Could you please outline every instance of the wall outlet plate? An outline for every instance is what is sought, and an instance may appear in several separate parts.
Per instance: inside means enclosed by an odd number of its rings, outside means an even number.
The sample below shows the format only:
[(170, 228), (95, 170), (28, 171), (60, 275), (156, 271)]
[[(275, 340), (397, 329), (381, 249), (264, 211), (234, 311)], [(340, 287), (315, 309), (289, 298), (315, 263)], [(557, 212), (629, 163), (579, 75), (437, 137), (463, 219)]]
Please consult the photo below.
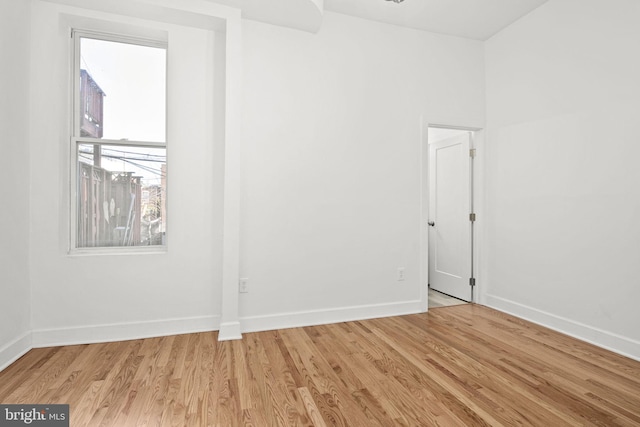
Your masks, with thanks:
[(248, 293), (248, 278), (241, 278), (239, 281), (239, 293)]

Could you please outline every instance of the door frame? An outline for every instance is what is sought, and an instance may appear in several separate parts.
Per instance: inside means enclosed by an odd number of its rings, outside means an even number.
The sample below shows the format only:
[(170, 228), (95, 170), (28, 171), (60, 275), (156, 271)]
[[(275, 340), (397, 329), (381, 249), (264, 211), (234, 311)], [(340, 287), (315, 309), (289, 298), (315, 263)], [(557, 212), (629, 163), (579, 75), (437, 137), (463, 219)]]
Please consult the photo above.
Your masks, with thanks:
[(472, 232), (472, 255), (471, 266), (473, 274), (476, 280), (473, 295), (472, 303), (482, 300), (480, 292), (483, 283), (481, 266), (483, 258), (482, 247), (484, 222), (484, 205), (483, 201), (484, 187), (483, 172), (484, 130), (479, 127), (423, 120), (421, 125), (420, 160), (420, 201), (419, 228), (420, 232), (419, 271), (420, 301), (422, 311), (426, 313), (428, 309), (429, 233), (427, 222), (429, 217), (429, 151), (428, 128), (435, 128), (451, 129), (471, 132), (471, 148), (476, 149), (476, 155), (470, 172), (473, 185), (471, 193), (471, 206), (476, 215), (476, 220)]

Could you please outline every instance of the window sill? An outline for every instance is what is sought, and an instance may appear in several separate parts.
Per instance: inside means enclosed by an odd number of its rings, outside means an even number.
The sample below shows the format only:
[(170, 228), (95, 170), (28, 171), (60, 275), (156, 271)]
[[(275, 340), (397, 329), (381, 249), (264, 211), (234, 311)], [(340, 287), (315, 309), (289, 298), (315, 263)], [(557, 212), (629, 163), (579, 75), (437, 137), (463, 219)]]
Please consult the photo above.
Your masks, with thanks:
[(86, 248), (76, 248), (68, 250), (68, 255), (73, 257), (98, 256), (103, 256), (108, 255), (117, 256), (126, 255), (124, 256), (137, 255), (164, 255), (168, 253), (168, 249), (166, 245), (164, 246), (156, 246), (150, 247), (146, 246), (138, 247), (108, 247)]

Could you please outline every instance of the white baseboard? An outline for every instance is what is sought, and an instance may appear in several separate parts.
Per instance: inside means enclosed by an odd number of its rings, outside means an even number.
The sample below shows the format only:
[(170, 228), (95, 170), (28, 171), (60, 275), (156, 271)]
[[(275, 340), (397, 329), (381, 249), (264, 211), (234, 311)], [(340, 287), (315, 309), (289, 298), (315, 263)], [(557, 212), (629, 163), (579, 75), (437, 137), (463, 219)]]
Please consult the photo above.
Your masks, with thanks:
[(597, 346), (636, 360), (640, 361), (640, 342), (626, 337), (587, 325), (528, 306), (499, 297), (485, 294), (483, 300), (487, 306), (549, 328)]
[(242, 332), (252, 332), (310, 326), (385, 317), (413, 314), (422, 312), (420, 300), (395, 303), (355, 306), (324, 310), (317, 310), (301, 312), (293, 312), (270, 315), (245, 317), (241, 318)]
[(238, 340), (242, 339), (241, 329), (239, 320), (232, 322), (221, 322), (218, 337), (218, 341)]
[(11, 342), (1, 348), (0, 349), (0, 371), (3, 370), (29, 351), (32, 347), (32, 332), (27, 332), (15, 339)]
[(240, 322), (220, 322), (220, 316), (208, 316), (128, 323), (107, 324), (65, 328), (37, 329), (29, 332), (0, 349), (0, 371), (12, 363), (32, 348), (120, 341), (153, 337), (220, 330), (219, 340), (242, 339), (241, 332), (251, 332), (317, 325), (419, 313), (423, 311), (420, 300), (395, 303), (346, 307), (334, 309), (284, 313), (263, 316), (243, 317)]
[(220, 323), (220, 316), (202, 316), (189, 318), (165, 319), (154, 321), (96, 325), (68, 328), (42, 329), (32, 330), (32, 344), (34, 348), (43, 347), (121, 341), (136, 339), (218, 330)]

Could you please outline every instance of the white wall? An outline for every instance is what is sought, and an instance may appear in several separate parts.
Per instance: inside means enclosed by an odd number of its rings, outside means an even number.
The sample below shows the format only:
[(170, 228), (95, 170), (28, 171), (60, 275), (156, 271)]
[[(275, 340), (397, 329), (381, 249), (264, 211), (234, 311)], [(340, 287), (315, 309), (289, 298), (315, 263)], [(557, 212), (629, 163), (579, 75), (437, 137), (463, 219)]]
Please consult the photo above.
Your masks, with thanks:
[[(191, 331), (217, 329), (220, 311), (222, 248), (222, 141), (215, 139), (217, 122), (214, 116), (214, 78), (217, 72), (213, 61), (215, 41), (214, 31), (124, 17), (35, 1), (32, 14), (31, 75), (32, 91), (31, 116), (39, 120), (32, 122), (30, 168), (32, 222), (30, 245), (34, 345), (108, 340)], [(75, 256), (67, 254), (69, 230), (69, 142), (67, 128), (69, 121), (69, 26), (89, 19), (135, 27), (166, 33), (168, 38), (168, 116), (168, 249), (167, 253), (124, 255)]]
[[(223, 135), (229, 140), (231, 131), (216, 127), (224, 112), (214, 100), (236, 100), (209, 95), (222, 86), (211, 81), (223, 74), (214, 65), (216, 40), (212, 31), (151, 21), (129, 17), (34, 0), (32, 4), (29, 51), (32, 66), (25, 80), (31, 87), (29, 117), (38, 117), (37, 125), (31, 122), (29, 144), (24, 150), (32, 192), (23, 209), (31, 214), (28, 258), (25, 252), (25, 284), (31, 283), (33, 346), (110, 340), (217, 328), (221, 311)], [(244, 131), (242, 213), (242, 275), (250, 278), (250, 293), (241, 296), (242, 328), (250, 330), (419, 311), (421, 294), (418, 279), (421, 129), (426, 119), (439, 123), (480, 126), (484, 119), (482, 43), (374, 23), (329, 13), (318, 36), (245, 20)], [(117, 21), (125, 30), (133, 26), (169, 35), (169, 252), (156, 254), (80, 256), (68, 254), (69, 216), (69, 26), (75, 23), (109, 25)], [(406, 281), (396, 282), (396, 268), (406, 268)]]
[[(249, 279), (249, 292), (239, 298), (244, 331), (417, 311), (419, 306), (420, 129), (425, 122), (474, 127), (484, 127), (485, 61), (489, 137), (483, 159), (486, 217), (484, 230), (482, 301), (640, 359), (640, 336), (636, 303), (639, 299), (640, 212), (637, 123), (640, 99), (638, 47), (640, 7), (635, 0), (552, 0), (483, 44), (478, 42), (409, 30), (326, 12), (321, 32), (314, 35), (245, 20), (244, 25), (244, 95), (241, 274)], [(212, 31), (88, 12), (38, 1), (6, 0), (0, 3), (0, 90), (1, 189), (4, 202), (0, 220), (5, 225), (0, 252), (0, 368), (31, 345), (30, 327), (35, 345), (114, 339), (216, 328), (220, 311), (222, 248), (222, 143), (211, 92), (211, 76), (220, 75), (212, 59), (216, 37)], [(81, 257), (68, 255), (68, 38), (61, 12), (140, 25), (169, 33), (170, 81), (169, 181), (170, 247), (164, 254)], [(406, 281), (396, 282), (396, 268), (406, 268)]]
[(637, 47), (640, 42), (640, 4), (635, 0), (552, 0), (486, 42), (488, 152), (485, 163), (488, 218), (486, 303), (537, 321), (640, 359), (640, 317), (638, 309), (640, 298), (640, 167), (639, 113), (640, 109), (640, 58)]
[(0, 220), (2, 227), (2, 235), (0, 239), (0, 369), (30, 347), (30, 322), (29, 253), (28, 249), (29, 237), (29, 146), (28, 141), (29, 125), (28, 118), (29, 86), (29, 18), (30, 2), (22, 0), (3, 0), (0, 4), (0, 94), (0, 144), (2, 151), (0, 158), (0, 193), (1, 197)]
[[(241, 276), (249, 278), (249, 293), (239, 295), (243, 330), (252, 330), (419, 311), (420, 175), (421, 117), (432, 122), (481, 127), (484, 120), (483, 45), (479, 42), (415, 31), (326, 12), (320, 33), (314, 35), (251, 21), (244, 21), (244, 131)], [(397, 267), (406, 268), (406, 281), (396, 281)]]

